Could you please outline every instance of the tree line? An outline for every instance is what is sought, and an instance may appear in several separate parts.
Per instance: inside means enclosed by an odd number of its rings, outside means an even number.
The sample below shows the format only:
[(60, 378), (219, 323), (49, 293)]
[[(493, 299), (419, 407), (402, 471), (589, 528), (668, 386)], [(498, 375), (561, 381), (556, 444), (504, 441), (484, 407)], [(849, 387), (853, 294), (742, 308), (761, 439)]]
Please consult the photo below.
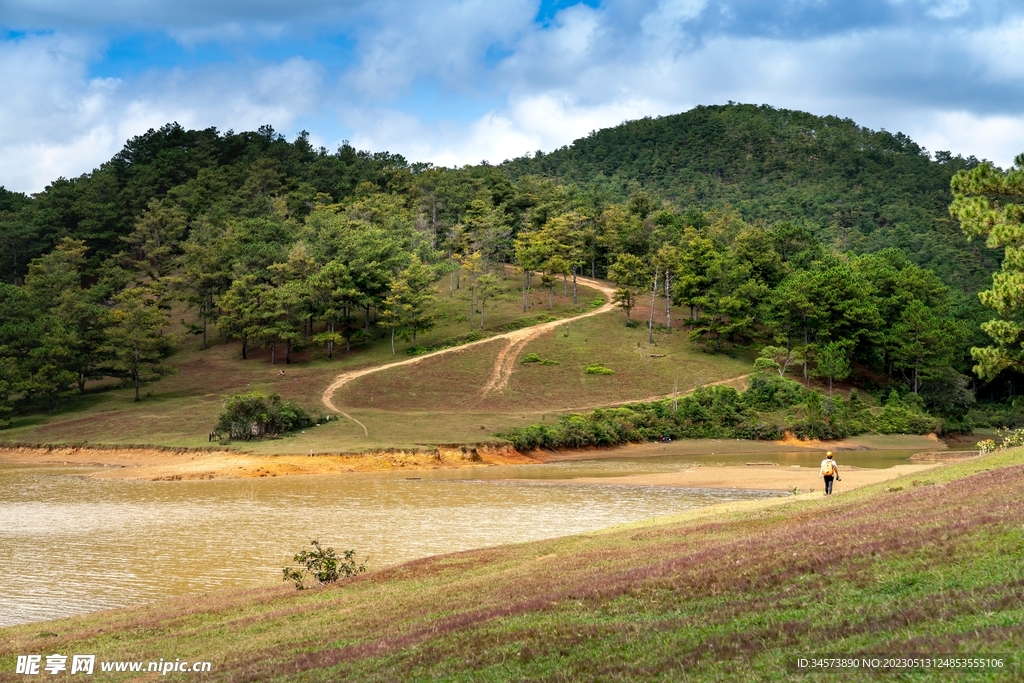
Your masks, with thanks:
[(610, 278), (629, 325), (636, 307), (645, 305), (648, 333), (679, 326), (670, 306), (683, 307), (685, 332), (711, 352), (730, 352), (735, 346), (763, 346), (761, 369), (796, 367), (804, 380), (815, 374), (832, 382), (855, 372), (858, 383), (874, 386), (897, 382), (941, 413), (956, 414), (970, 401), (970, 346), (979, 344), (978, 325), (986, 315), (972, 292), (914, 261), (916, 255), (894, 247), (867, 253), (850, 250), (813, 221), (752, 219), (737, 209), (684, 201), (633, 185), (622, 195), (600, 181), (569, 183), (523, 173), (520, 165), (437, 168), (385, 153), (358, 152), (346, 144), (333, 153), (311, 147), (304, 133), (290, 143), (267, 126), (254, 133), (187, 131), (173, 124), (134, 139), (107, 164), (74, 180), (59, 179), (33, 197), (0, 191), (0, 401), (5, 411), (53, 408), (100, 376), (120, 377), (136, 386), (167, 371), (169, 311), (178, 301), (191, 311), (181, 322), (208, 347), (211, 332), (238, 345), (242, 360), (255, 345), (287, 363), (299, 348), (319, 344), (329, 358), (379, 337), (413, 343), (436, 323), (433, 299), (440, 294), (465, 296), (470, 329), (484, 328), (486, 303), (499, 292), (499, 280), (513, 268), (521, 278), (524, 311), (537, 287), (551, 299), (557, 288), (577, 302), (579, 276)]

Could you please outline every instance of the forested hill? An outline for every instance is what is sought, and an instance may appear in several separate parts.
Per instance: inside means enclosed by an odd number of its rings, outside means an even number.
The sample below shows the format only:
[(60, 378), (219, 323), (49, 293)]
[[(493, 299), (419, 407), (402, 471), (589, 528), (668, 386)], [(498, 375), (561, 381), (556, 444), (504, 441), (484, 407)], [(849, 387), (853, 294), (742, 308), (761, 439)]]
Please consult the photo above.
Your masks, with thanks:
[(889, 247), (903, 248), (918, 264), (933, 269), (947, 281), (973, 291), (983, 287), (998, 263), (998, 254), (978, 243), (969, 244), (946, 210), (951, 200), (950, 179), (958, 170), (976, 165), (978, 160), (937, 152), (933, 156), (905, 135), (867, 129), (848, 119), (755, 105), (731, 104), (722, 106), (700, 106), (681, 114), (633, 121), (599, 131), (551, 153), (516, 159), (501, 166), (514, 176), (539, 175), (600, 190), (616, 201), (626, 198), (638, 184), (652, 194), (681, 206), (695, 205), (704, 210), (728, 206), (739, 210), (746, 221), (792, 221), (809, 227), (817, 237), (843, 251), (872, 252)]
[(17, 282), (24, 278), (30, 260), (50, 251), (65, 236), (84, 241), (90, 271), (95, 271), (108, 258), (127, 249), (126, 240), (144, 214), (157, 208), (154, 202), (177, 207), (193, 219), (200, 215), (212, 220), (257, 216), (275, 212), (284, 215), (304, 215), (315, 202), (339, 201), (352, 195), (360, 182), (368, 182), (382, 192), (399, 192), (409, 188), (410, 165), (399, 155), (358, 151), (346, 143), (333, 153), (311, 146), (304, 131), (291, 143), (267, 125), (256, 131), (219, 133), (218, 129), (188, 130), (174, 122), (130, 139), (119, 153), (93, 171), (71, 179), (60, 177), (31, 197), (0, 188), (0, 282)]

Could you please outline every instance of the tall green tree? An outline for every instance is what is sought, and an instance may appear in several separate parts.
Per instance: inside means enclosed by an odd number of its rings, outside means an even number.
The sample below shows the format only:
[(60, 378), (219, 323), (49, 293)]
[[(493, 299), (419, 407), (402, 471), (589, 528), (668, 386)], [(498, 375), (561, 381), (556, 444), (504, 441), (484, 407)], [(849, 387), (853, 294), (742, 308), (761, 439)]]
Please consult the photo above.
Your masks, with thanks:
[(74, 375), (79, 393), (84, 393), (87, 380), (102, 377), (101, 364), (103, 359), (98, 351), (104, 340), (107, 311), (97, 300), (106, 291), (101, 287), (88, 290), (82, 287), (87, 249), (83, 241), (64, 238), (53, 251), (31, 261), (26, 278), (25, 289), (35, 305), (40, 331), (40, 347), (32, 355), (40, 360), (38, 371), (34, 373), (33, 390), (51, 396), (51, 407), (55, 407), (58, 399), (67, 393), (64, 385), (68, 375)]
[(159, 201), (154, 199), (136, 222), (134, 231), (124, 239), (132, 247), (134, 255), (144, 271), (155, 280), (167, 275), (172, 268), (178, 252), (179, 244), (185, 235), (187, 228), (187, 218), (184, 212), (172, 203), (167, 201)]
[(717, 257), (717, 249), (713, 241), (700, 233), (691, 226), (684, 231), (680, 249), (680, 257), (673, 296), (675, 302), (689, 307), (691, 323), (699, 317), (700, 303), (710, 287), (711, 282), (708, 272)]
[(140, 393), (141, 384), (174, 372), (173, 368), (159, 364), (173, 348), (173, 340), (162, 331), (168, 323), (168, 315), (159, 307), (156, 295), (147, 287), (135, 287), (124, 291), (114, 297), (114, 307), (111, 311), (107, 339), (103, 349), (110, 358), (110, 373), (134, 385), (136, 402), (141, 400)]
[(217, 324), (220, 330), (229, 336), (239, 338), (241, 345), (241, 358), (247, 360), (250, 338), (260, 327), (258, 312), (259, 294), (266, 289), (265, 283), (261, 285), (254, 274), (246, 274), (234, 279), (227, 291), (217, 299), (217, 306), (220, 311)]
[(333, 358), (334, 345), (351, 339), (351, 329), (356, 322), (350, 312), (357, 304), (360, 297), (347, 266), (339, 260), (332, 260), (309, 277), (309, 286), (316, 304), (319, 318), (324, 321), (327, 328), (313, 337), (314, 342), (326, 346), (329, 360)]
[(631, 320), (630, 315), (641, 293), (647, 288), (649, 280), (649, 273), (646, 264), (638, 257), (632, 254), (626, 253), (619, 255), (609, 269), (609, 278), (618, 286), (613, 295), (613, 301), (626, 312), (627, 325)]
[(176, 271), (173, 277), (173, 285), (184, 302), (196, 308), (201, 324), (191, 331), (201, 333), (203, 351), (208, 348), (208, 323), (217, 316), (215, 301), (231, 285), (230, 266), (227, 256), (227, 246), (224, 232), (207, 221), (193, 227), (188, 237), (181, 245), (182, 253), (179, 257)]
[(833, 398), (833, 381), (841, 381), (850, 375), (850, 363), (848, 355), (850, 344), (848, 340), (841, 342), (832, 341), (819, 346), (815, 352), (815, 375), (829, 379), (829, 398)]
[(964, 232), (970, 237), (986, 237), (986, 244), (991, 248), (1005, 248), (1001, 270), (992, 277), (992, 287), (980, 294), (981, 302), (998, 312), (999, 318), (983, 323), (982, 328), (994, 342), (992, 346), (971, 348), (971, 354), (976, 362), (975, 373), (984, 378), (993, 378), (1006, 368), (1024, 371), (1024, 152), (1015, 158), (1014, 166), (1004, 173), (987, 162), (970, 170), (961, 170), (951, 180), (953, 199), (948, 211), (959, 220)]
[(903, 312), (892, 328), (894, 347), (892, 353), (895, 368), (911, 371), (911, 386), (915, 395), (919, 392), (922, 380), (927, 380), (940, 375), (949, 368), (955, 356), (957, 348), (962, 344), (965, 330), (956, 322), (940, 316), (920, 301), (914, 300)]

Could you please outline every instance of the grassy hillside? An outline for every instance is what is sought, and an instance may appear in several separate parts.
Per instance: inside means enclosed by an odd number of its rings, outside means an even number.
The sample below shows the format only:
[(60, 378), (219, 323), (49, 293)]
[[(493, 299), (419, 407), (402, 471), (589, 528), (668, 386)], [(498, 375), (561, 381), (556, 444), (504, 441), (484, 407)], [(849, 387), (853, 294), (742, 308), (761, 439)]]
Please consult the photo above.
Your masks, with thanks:
[[(1019, 559), (1024, 551), (1024, 508), (1019, 504), (1024, 477), (1024, 454), (1018, 449), (824, 499), (816, 494), (701, 510), (670, 522), (640, 524), (590, 535), (433, 557), (364, 575), (329, 588), (297, 593), (291, 586), (211, 595), (0, 630), (0, 680), (13, 680), (14, 660), (18, 653), (90, 652), (102, 660), (175, 658), (212, 661), (212, 680), (473, 680), (612, 680), (789, 681), (796, 658), (811, 655), (1020, 653), (1024, 644), (1024, 580)], [(899, 680), (1017, 680), (1020, 661), (1009, 672), (944, 675), (931, 671)], [(818, 673), (815, 680), (850, 680), (843, 674)]]
[(845, 251), (872, 252), (892, 246), (903, 248), (920, 265), (929, 267), (949, 281), (976, 291), (998, 264), (994, 253), (978, 243), (969, 243), (946, 211), (951, 200), (950, 179), (955, 172), (978, 162), (937, 152), (933, 157), (905, 135), (867, 129), (848, 119), (755, 105), (732, 104), (721, 106), (700, 106), (682, 114), (638, 120), (595, 132), (549, 154), (517, 159), (501, 166), (515, 176), (533, 174), (590, 187), (621, 200), (639, 186), (680, 206), (695, 205), (703, 209), (728, 206), (738, 209), (747, 221), (792, 221), (813, 228), (819, 237)]
[[(327, 412), (319, 398), (336, 375), (345, 370), (378, 365), (409, 357), (405, 352), (412, 343), (399, 341), (395, 357), (382, 330), (374, 329), (375, 340), (345, 352), (343, 345), (329, 361), (323, 348), (312, 345), (287, 365), (280, 359), (272, 365), (266, 349), (250, 349), (250, 359), (241, 361), (238, 342), (216, 343), (202, 352), (195, 337), (185, 337), (179, 351), (167, 361), (178, 372), (147, 386), (145, 400), (134, 404), (132, 390), (107, 383), (92, 386), (87, 394), (53, 413), (41, 413), (15, 418), (13, 427), (0, 433), (3, 442), (41, 443), (150, 444), (173, 446), (206, 446), (208, 435), (223, 408), (224, 399), (231, 394), (256, 390), (276, 393), (295, 400), (318, 415)], [(476, 441), (483, 436), (473, 417), (475, 433), (467, 434), (455, 430), (450, 436), (436, 431), (419, 438), (413, 429), (397, 433), (389, 429), (378, 431), (379, 438), (368, 442), (357, 425), (348, 421), (334, 422), (288, 438), (247, 445), (247, 451), (274, 452), (337, 451), (465, 440)], [(566, 297), (555, 297), (554, 308), (549, 310), (547, 298), (533, 300), (528, 311), (523, 314), (517, 279), (503, 280), (504, 292), (489, 302), (483, 336), (492, 335), (516, 321), (544, 316), (565, 317), (578, 311)], [(459, 296), (448, 297), (448, 279), (437, 284), (439, 326), (418, 338), (418, 345), (431, 348), (469, 335), (468, 302)], [(594, 299), (599, 294), (583, 287), (580, 294)]]
[[(481, 391), (505, 342), (498, 340), (357, 379), (336, 392), (335, 405), (367, 426), (368, 438), (354, 421), (337, 419), (285, 438), (231, 445), (255, 453), (347, 452), (498, 440), (493, 433), (538, 421), (545, 414), (609, 403), (619, 403), (671, 392), (676, 384), (684, 392), (699, 382), (715, 382), (747, 373), (752, 360), (702, 353), (681, 330), (657, 334), (655, 346), (648, 345), (646, 328), (626, 328), (622, 312), (611, 312), (570, 323), (568, 338), (560, 331), (543, 334), (520, 350), (519, 359), (531, 351), (557, 361), (559, 365), (514, 365), (507, 388), (482, 396)], [(241, 361), (237, 342), (216, 344), (201, 352), (196, 338), (186, 338), (181, 349), (168, 360), (178, 372), (148, 386), (143, 402), (133, 403), (132, 390), (104, 382), (59, 411), (16, 418), (13, 427), (0, 433), (3, 443), (136, 444), (197, 447), (210, 445), (207, 440), (228, 395), (249, 391), (275, 392), (297, 401), (315, 414), (327, 414), (320, 396), (338, 373), (408, 358), (409, 342), (398, 342), (396, 355), (391, 354), (389, 341), (378, 332), (378, 338), (347, 353), (342, 349), (329, 361), (324, 350), (315, 346), (298, 353), (291, 364), (270, 364), (267, 350), (251, 349), (249, 360)], [(537, 295), (523, 314), (517, 279), (504, 280), (505, 292), (488, 304), (484, 336), (496, 334), (524, 319), (564, 318), (588, 308), (572, 305), (571, 297), (555, 296), (550, 310), (546, 296)], [(447, 297), (447, 280), (437, 284), (440, 325), (418, 339), (419, 346), (431, 348), (468, 335), (467, 302), (457, 296)], [(613, 376), (584, 375), (587, 363), (603, 362), (617, 372)], [(580, 302), (603, 300), (599, 292), (580, 286)], [(683, 317), (677, 309), (675, 328)]]
[[(673, 332), (657, 332), (654, 345), (648, 344), (647, 326), (631, 328), (624, 326), (624, 313), (613, 312), (569, 323), (567, 336), (564, 327), (542, 335), (522, 348), (506, 388), (483, 396), (475, 390), (487, 381), (502, 343), (496, 342), (408, 368), (398, 368), (355, 380), (338, 392), (336, 403), (354, 414), (367, 409), (384, 409), (398, 412), (430, 410), (540, 413), (633, 401), (672, 393), (674, 386), (684, 393), (700, 383), (709, 383), (743, 375), (752, 370), (752, 358), (708, 354), (688, 339), (676, 320)], [(586, 366), (600, 362), (614, 371), (614, 375), (586, 375)], [(552, 364), (521, 362), (531, 353)]]

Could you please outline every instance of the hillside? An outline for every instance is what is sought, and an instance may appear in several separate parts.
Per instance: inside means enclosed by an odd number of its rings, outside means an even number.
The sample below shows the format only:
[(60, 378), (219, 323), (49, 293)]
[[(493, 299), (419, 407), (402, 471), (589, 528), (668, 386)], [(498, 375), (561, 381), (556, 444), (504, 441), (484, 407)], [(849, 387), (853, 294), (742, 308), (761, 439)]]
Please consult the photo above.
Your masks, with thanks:
[[(1024, 479), (1020, 450), (982, 457), (824, 499), (818, 494), (705, 508), (670, 522), (644, 523), (594, 534), (438, 556), (372, 572), (327, 588), (298, 592), (290, 586), (218, 593), (0, 630), (0, 680), (21, 680), (12, 673), (17, 653), (95, 653), (98, 660), (156, 661), (163, 656), (212, 663), (205, 680), (453, 680), (600, 680), (791, 681), (797, 657), (871, 655), (1011, 656), (1003, 668), (957, 672), (919, 671), (902, 680), (1017, 680), (1024, 635), (1019, 558), (1024, 549), (1019, 491)], [(815, 680), (849, 680), (847, 673), (815, 672)], [(187, 674), (170, 674), (166, 680), (187, 680)], [(129, 680), (127, 674), (109, 674), (110, 680)]]
[(748, 221), (791, 221), (809, 226), (821, 240), (835, 244), (840, 250), (867, 253), (894, 246), (905, 250), (917, 264), (932, 269), (949, 282), (977, 292), (997, 265), (999, 255), (978, 243), (968, 243), (946, 210), (951, 200), (950, 179), (958, 170), (977, 165), (977, 159), (951, 156), (947, 151), (930, 155), (908, 136), (863, 128), (850, 119), (754, 105), (734, 104), (719, 106), (700, 106), (682, 114), (637, 120), (595, 132), (551, 153), (516, 159), (502, 165), (514, 178), (530, 174), (587, 187), (621, 201), (639, 186), (682, 207), (734, 207)]
[[(212, 411), (226, 396), (206, 386), (214, 376), (226, 390), (254, 386), (241, 361), (269, 350), (271, 364), (372, 353), (374, 364), (385, 362), (395, 341), (420, 344), (419, 356), (446, 338), (478, 339), (500, 299), (502, 325), (554, 308), (583, 310), (594, 302), (568, 296), (582, 278), (604, 278), (630, 326), (670, 322), (683, 333), (668, 352), (645, 349), (642, 331), (612, 330), (610, 321), (587, 320), (565, 340), (522, 340), (483, 359), (484, 349), (374, 376), (402, 395), (388, 400), (420, 417), (439, 402), (451, 413), (481, 413), (473, 428), (491, 433), (495, 415), (576, 409), (644, 399), (745, 374), (757, 351), (778, 343), (796, 355), (803, 384), (815, 377), (846, 380), (883, 400), (895, 389), (941, 420), (939, 430), (970, 431), (969, 409), (981, 387), (971, 379), (971, 348), (987, 342), (979, 326), (988, 316), (975, 293), (995, 269), (997, 252), (967, 241), (947, 212), (950, 176), (977, 160), (930, 155), (904, 136), (862, 129), (851, 121), (747, 105), (729, 105), (629, 123), (600, 132), (552, 154), (494, 165), (446, 169), (408, 162), (398, 154), (312, 149), (305, 133), (290, 142), (266, 126), (255, 132), (188, 131), (174, 123), (132, 139), (109, 162), (75, 179), (59, 178), (33, 197), (0, 192), (0, 427), (8, 440), (106, 439), (112, 432), (94, 412), (56, 430), (53, 416), (99, 403), (87, 391), (131, 383), (135, 402), (150, 398), (142, 387), (160, 380), (151, 394), (164, 408), (147, 412), (131, 442), (191, 445), (206, 433), (180, 434), (181, 416)], [(390, 420), (380, 398), (359, 379), (341, 392), (346, 405), (374, 420)], [(444, 439), (433, 422), (430, 442), (466, 439), (468, 422)], [(555, 355), (547, 365), (518, 366), (520, 354)], [(582, 377), (588, 366), (612, 362), (614, 375)], [(240, 359), (217, 351), (215, 337), (239, 345)], [(210, 378), (193, 374), (200, 356), (218, 368)], [(306, 395), (325, 390), (332, 378), (318, 372)], [(438, 401), (430, 383), (454, 381)], [(502, 366), (489, 389), (486, 375), (497, 358)], [(187, 334), (201, 338), (195, 356)]]

